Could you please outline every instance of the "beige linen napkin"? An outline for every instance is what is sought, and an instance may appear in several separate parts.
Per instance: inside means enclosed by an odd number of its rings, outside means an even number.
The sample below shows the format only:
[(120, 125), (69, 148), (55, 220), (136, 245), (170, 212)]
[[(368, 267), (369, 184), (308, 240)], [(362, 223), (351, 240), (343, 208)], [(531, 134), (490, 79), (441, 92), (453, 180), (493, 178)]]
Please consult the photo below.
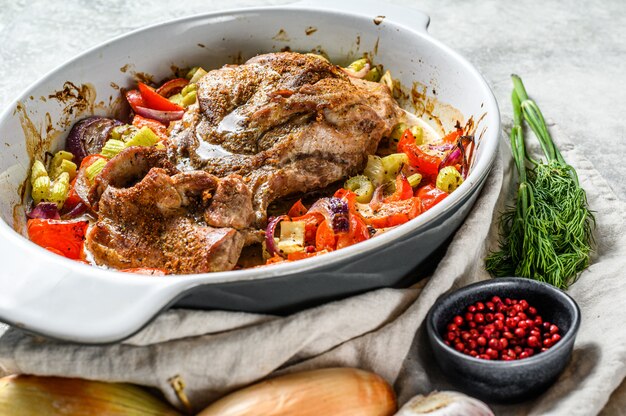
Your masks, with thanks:
[[(47, 340), (11, 328), (0, 339), (0, 367), (4, 372), (66, 376), (111, 381), (123, 381), (159, 388), (175, 406), (182, 406), (169, 381), (177, 375), (186, 383), (185, 393), (197, 411), (224, 394), (270, 375), (328, 366), (353, 366), (377, 372), (393, 384), (401, 403), (413, 395), (450, 387), (438, 372), (425, 338), (422, 324), (429, 308), (438, 297), (449, 289), (487, 278), (483, 262), (485, 254), (498, 241), (494, 223), (505, 202), (512, 201), (509, 189), (511, 166), (510, 150), (502, 145), (500, 154), (480, 196), (464, 224), (459, 229), (433, 275), (408, 289), (383, 289), (328, 304), (285, 317), (218, 311), (169, 310), (138, 334), (121, 343), (104, 346), (84, 346)], [(578, 154), (571, 143), (558, 141), (564, 156), (578, 171), (592, 208), (596, 211), (598, 249), (592, 265), (569, 290), (581, 307), (583, 320), (571, 363), (555, 385), (538, 398), (527, 403), (495, 408), (500, 414), (551, 414), (588, 415), (599, 412), (626, 374), (626, 329), (622, 328), (626, 313), (621, 301), (626, 297), (626, 279), (619, 273), (626, 269), (626, 205), (617, 199), (604, 180), (588, 161)], [(552, 129), (558, 139), (558, 126)]]

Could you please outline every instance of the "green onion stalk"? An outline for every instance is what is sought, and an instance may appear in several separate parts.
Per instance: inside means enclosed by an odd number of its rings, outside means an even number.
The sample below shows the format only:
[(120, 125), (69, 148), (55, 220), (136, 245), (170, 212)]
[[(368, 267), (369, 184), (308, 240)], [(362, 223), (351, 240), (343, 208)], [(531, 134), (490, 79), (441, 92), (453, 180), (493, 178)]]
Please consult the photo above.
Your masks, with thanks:
[[(510, 135), (513, 158), (519, 175), (519, 185), (516, 204), (505, 211), (500, 218), (500, 250), (489, 255), (486, 260), (486, 268), (494, 277), (521, 276), (545, 282), (562, 289), (569, 287), (589, 264), (593, 243), (594, 216), (589, 208), (585, 191), (580, 186), (576, 171), (567, 164), (549, 134), (543, 115), (534, 101), (529, 98), (521, 79), (516, 75), (512, 75), (514, 87), (512, 97), (514, 123)], [(522, 124), (524, 120), (529, 125), (539, 142), (546, 161), (537, 161), (529, 157), (526, 151)]]

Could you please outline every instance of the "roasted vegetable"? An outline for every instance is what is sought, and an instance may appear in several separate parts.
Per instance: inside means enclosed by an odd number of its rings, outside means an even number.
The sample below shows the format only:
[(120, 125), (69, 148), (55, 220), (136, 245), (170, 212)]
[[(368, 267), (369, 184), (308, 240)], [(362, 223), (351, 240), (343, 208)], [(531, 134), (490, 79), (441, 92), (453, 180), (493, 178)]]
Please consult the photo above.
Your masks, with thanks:
[(288, 254), (299, 251), (304, 251), (305, 222), (301, 221), (282, 221), (280, 225), (281, 226), (280, 233), (280, 238), (277, 244), (278, 250), (282, 253)]
[(100, 382), (68, 378), (19, 375), (0, 378), (0, 414), (9, 416), (60, 415), (82, 416), (93, 415), (122, 416), (175, 416), (179, 413), (141, 388), (129, 384)]
[(427, 185), (419, 189), (417, 193), (417, 197), (419, 198), (421, 204), (422, 212), (426, 211), (434, 206), (440, 202), (448, 196), (449, 194), (431, 185)]
[(82, 258), (85, 234), (88, 226), (88, 221), (63, 221), (43, 219), (30, 219), (27, 223), (27, 228), (29, 239), (36, 244), (47, 249), (51, 248), (59, 252), (64, 256), (71, 259), (78, 259)]
[(60, 208), (62, 208), (65, 201), (67, 199), (70, 186), (70, 178), (68, 172), (62, 172), (52, 183), (46, 200), (54, 203)]
[(30, 179), (32, 188), (31, 195), (36, 205), (41, 201), (46, 199), (49, 194), (50, 186), (51, 182), (45, 167), (41, 161), (37, 160), (33, 164), (31, 168), (31, 174)]
[(411, 187), (414, 188), (418, 186), (421, 182), (422, 178), (422, 175), (418, 173), (416, 173), (414, 174), (409, 176), (407, 179)]
[(402, 138), (404, 133), (408, 128), (411, 132), (415, 140), (415, 144), (420, 145), (423, 143), (423, 129), (416, 125), (410, 126), (405, 123), (400, 123), (394, 127), (390, 136), (393, 141), (397, 144)]
[(51, 202), (40, 202), (29, 212), (27, 213), (27, 217), (31, 219), (60, 219), (60, 216), (58, 208), (56, 204)]
[(400, 174), (396, 176), (395, 185), (395, 191), (391, 195), (384, 199), (384, 203), (394, 202), (408, 199), (413, 197), (413, 191), (412, 187), (407, 179), (404, 174)]
[(356, 369), (346, 368), (331, 368), (291, 374), (274, 378), (248, 387), (226, 396), (204, 409), (198, 416), (235, 416), (252, 415), (275, 416), (318, 416), (322, 415), (335, 416), (348, 415), (371, 416), (392, 416), (396, 409), (394, 393), (388, 383), (376, 374)]
[(155, 91), (162, 96), (168, 98), (174, 95), (179, 93), (188, 85), (189, 81), (184, 78), (175, 78), (164, 83)]
[(394, 181), (404, 165), (408, 164), (409, 159), (405, 153), (395, 153), (384, 157), (381, 160), (382, 165), (384, 172), (383, 183), (390, 181)]
[(356, 201), (360, 203), (368, 203), (371, 199), (374, 190), (374, 186), (368, 177), (364, 175), (359, 175), (352, 177), (345, 182), (344, 187), (349, 190), (356, 194)]
[(107, 163), (106, 159), (102, 158), (98, 158), (91, 163), (85, 170), (85, 175), (88, 181), (92, 183), (97, 176), (101, 173)]
[(141, 128), (125, 142), (125, 147), (138, 146), (152, 146), (159, 142), (159, 137), (149, 128), (145, 126)]
[(369, 70), (365, 76), (364, 79), (368, 81), (375, 82), (379, 82), (382, 76), (382, 71), (380, 66), (375, 66)]
[(457, 189), (463, 182), (463, 178), (456, 168), (452, 166), (446, 166), (440, 170), (437, 176), (436, 183), (436, 187), (445, 192), (450, 193)]
[(406, 154), (408, 158), (408, 163), (420, 173), (424, 175), (430, 175), (432, 176), (437, 175), (441, 161), (439, 157), (426, 153), (415, 143), (415, 138), (409, 128), (404, 133), (398, 145), (398, 151)]
[(369, 155), (367, 164), (362, 174), (369, 178), (375, 188), (381, 185), (385, 179), (385, 171), (382, 162), (382, 158), (378, 156), (374, 155)]
[(183, 110), (183, 108), (171, 102), (164, 97), (159, 94), (152, 88), (142, 82), (138, 82), (138, 88), (144, 103), (146, 107), (153, 110), (164, 111), (179, 111)]
[(124, 141), (120, 140), (113, 139), (109, 139), (102, 148), (101, 153), (103, 156), (109, 159), (115, 156), (121, 152), (126, 147)]
[(66, 141), (66, 150), (73, 154), (75, 158), (73, 161), (78, 166), (86, 156), (99, 153), (109, 137), (111, 131), (114, 127), (123, 125), (123, 123), (115, 119), (97, 116), (93, 116), (81, 120), (74, 124), (70, 132)]
[(159, 94), (152, 88), (140, 82), (138, 84), (138, 90), (133, 90), (127, 91), (125, 95), (128, 102), (135, 113), (143, 117), (165, 123), (175, 120), (181, 119), (184, 113), (184, 108)]
[(186, 76), (189, 80), (190, 83), (195, 83), (201, 78), (208, 73), (201, 67), (195, 67), (190, 70)]
[(147, 127), (151, 129), (161, 140), (166, 140), (169, 138), (166, 125), (157, 120), (147, 118), (139, 115), (135, 115), (133, 119), (132, 124), (139, 129), (143, 127)]
[(63, 161), (68, 161), (60, 157), (55, 160), (56, 156), (53, 159), (56, 169), (56, 176), (54, 180), (50, 179), (45, 167), (41, 161), (35, 161), (31, 169), (31, 184), (32, 186), (31, 195), (35, 204), (45, 201), (55, 203), (59, 209), (62, 207), (68, 195), (70, 184), (70, 175), (65, 169), (75, 172), (75, 164), (73, 167), (68, 165), (63, 166)]
[(364, 58), (357, 60), (353, 62), (345, 68), (342, 68), (344, 72), (346, 72), (349, 76), (362, 79), (366, 77), (369, 72), (371, 67), (369, 61)]
[(77, 171), (77, 165), (74, 163), (72, 161), (74, 157), (72, 153), (62, 150), (55, 153), (50, 163), (50, 175), (51, 179), (56, 179), (61, 173), (66, 172), (69, 176), (71, 181), (76, 175)]

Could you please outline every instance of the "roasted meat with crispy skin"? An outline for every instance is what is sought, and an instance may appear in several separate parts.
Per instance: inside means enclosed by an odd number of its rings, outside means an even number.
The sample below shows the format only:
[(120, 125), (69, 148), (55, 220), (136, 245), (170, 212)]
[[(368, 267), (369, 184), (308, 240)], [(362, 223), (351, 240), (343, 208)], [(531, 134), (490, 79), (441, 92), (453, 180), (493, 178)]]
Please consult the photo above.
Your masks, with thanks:
[(225, 67), (210, 72), (198, 82), (198, 104), (190, 108), (181, 122), (174, 127), (170, 146), (170, 157), (173, 162), (188, 169), (201, 169), (220, 177), (235, 173), (242, 176), (254, 194), (253, 204), (258, 226), (263, 224), (269, 203), (286, 195), (318, 189), (354, 173), (364, 165), (368, 155), (375, 153), (381, 138), (388, 136), (403, 113), (385, 85), (348, 77), (339, 67), (315, 56), (285, 52), (261, 55), (251, 59), (242, 65)]
[(91, 201), (98, 209), (99, 219), (87, 234), (87, 245), (97, 263), (117, 268), (153, 267), (166, 269), (170, 273), (196, 273), (229, 270), (235, 266), (245, 242), (249, 238), (247, 229), (254, 220), (250, 192), (239, 176), (235, 175), (220, 179), (204, 171), (180, 172), (167, 161), (165, 152), (147, 147), (130, 147), (109, 161), (90, 192)]

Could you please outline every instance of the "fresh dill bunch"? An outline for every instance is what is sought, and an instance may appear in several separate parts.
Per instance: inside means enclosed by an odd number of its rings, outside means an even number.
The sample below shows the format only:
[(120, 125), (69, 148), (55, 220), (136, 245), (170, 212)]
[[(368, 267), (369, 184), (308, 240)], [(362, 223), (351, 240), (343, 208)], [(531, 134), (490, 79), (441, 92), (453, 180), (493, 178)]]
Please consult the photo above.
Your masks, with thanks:
[[(514, 89), (512, 96), (514, 123), (510, 136), (514, 160), (520, 177), (516, 205), (507, 208), (500, 218), (500, 250), (489, 255), (486, 260), (486, 269), (495, 276), (522, 276), (545, 282), (563, 289), (568, 287), (588, 265), (593, 243), (593, 231), (595, 224), (593, 214), (589, 209), (585, 191), (580, 187), (575, 170), (567, 164), (554, 144), (545, 124), (545, 120), (536, 104), (529, 99), (520, 78), (513, 74)], [(522, 129), (522, 117), (536, 134), (547, 161), (534, 161), (527, 156)]]

